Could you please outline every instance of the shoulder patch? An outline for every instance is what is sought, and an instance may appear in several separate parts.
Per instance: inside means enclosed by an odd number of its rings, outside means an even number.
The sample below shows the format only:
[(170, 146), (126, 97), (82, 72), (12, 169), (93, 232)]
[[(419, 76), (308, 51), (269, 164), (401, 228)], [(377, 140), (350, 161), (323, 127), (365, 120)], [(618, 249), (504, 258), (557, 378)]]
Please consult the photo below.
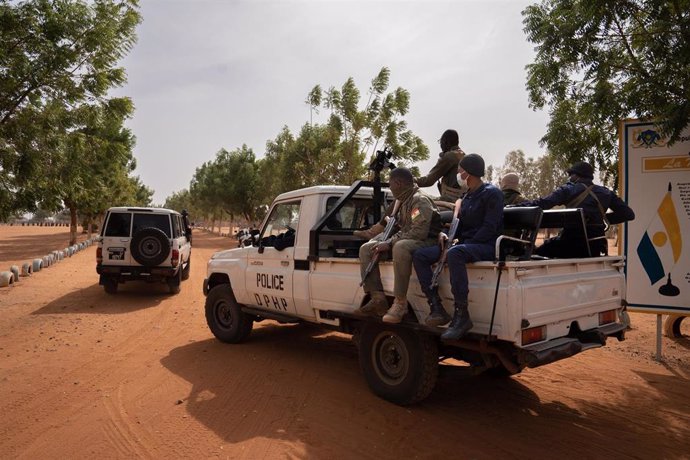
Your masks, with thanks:
[(411, 216), (412, 220), (414, 220), (420, 215), (420, 211), (419, 208), (414, 208), (411, 212)]

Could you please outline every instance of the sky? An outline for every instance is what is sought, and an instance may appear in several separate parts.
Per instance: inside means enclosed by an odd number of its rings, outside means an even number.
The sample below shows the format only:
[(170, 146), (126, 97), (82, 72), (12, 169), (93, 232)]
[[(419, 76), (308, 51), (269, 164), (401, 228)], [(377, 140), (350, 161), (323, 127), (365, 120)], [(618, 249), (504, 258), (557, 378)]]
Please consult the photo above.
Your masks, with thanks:
[[(534, 51), (522, 30), (522, 9), (534, 2), (517, 0), (447, 1), (264, 1), (140, 0), (143, 22), (137, 28), (138, 42), (122, 63), (128, 73), (128, 83), (113, 94), (131, 96), (137, 110), (128, 125), (138, 140), (134, 152), (138, 164), (135, 173), (155, 192), (153, 202), (161, 205), (172, 192), (188, 188), (196, 168), (213, 158), (221, 148), (232, 150), (247, 144), (260, 159), (264, 154), (267, 141), (275, 138), (284, 125), (295, 133), (309, 120), (310, 110), (304, 102), (309, 91), (318, 83), (322, 88), (339, 87), (351, 76), (364, 97), (371, 81), (383, 66), (390, 68), (390, 90), (401, 86), (410, 92), (410, 109), (405, 118), (409, 127), (430, 148), (430, 159), (417, 165), (425, 175), (436, 161), (439, 150), (437, 140), (446, 128), (456, 129), (460, 136), (460, 146), (465, 152), (482, 154), (487, 164), (500, 166), (509, 151), (521, 148), (529, 158), (543, 155), (544, 149), (538, 144), (546, 129), (549, 114), (528, 108), (525, 66), (533, 61)], [(323, 109), (313, 122), (326, 122), (327, 112)]]

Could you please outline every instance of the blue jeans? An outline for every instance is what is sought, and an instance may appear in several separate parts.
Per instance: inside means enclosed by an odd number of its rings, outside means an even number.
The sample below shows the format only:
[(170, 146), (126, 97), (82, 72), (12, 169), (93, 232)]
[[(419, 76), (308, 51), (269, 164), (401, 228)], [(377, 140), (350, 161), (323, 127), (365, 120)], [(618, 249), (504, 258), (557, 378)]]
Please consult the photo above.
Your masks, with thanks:
[[(456, 300), (466, 300), (469, 291), (466, 264), (472, 262), (493, 260), (495, 253), (495, 249), (494, 245), (488, 244), (471, 244), (459, 244), (450, 248), (447, 257), (447, 261), (450, 273), (450, 280), (452, 292)], [(440, 249), (438, 245), (425, 248), (419, 249), (414, 252), (413, 259), (413, 264), (419, 281), (424, 292), (428, 293), (430, 290), (431, 279), (433, 275), (432, 266), (440, 257)]]

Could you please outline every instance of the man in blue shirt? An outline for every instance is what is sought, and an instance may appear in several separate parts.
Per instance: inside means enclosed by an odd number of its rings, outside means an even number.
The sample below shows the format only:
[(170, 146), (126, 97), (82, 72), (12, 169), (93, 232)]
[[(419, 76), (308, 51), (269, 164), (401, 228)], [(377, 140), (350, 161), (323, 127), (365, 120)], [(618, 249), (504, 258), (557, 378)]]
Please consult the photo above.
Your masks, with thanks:
[(585, 236), (591, 239), (605, 235), (606, 224), (617, 224), (634, 219), (635, 215), (632, 209), (619, 197), (615, 193), (603, 186), (592, 184), (594, 169), (590, 164), (581, 161), (575, 163), (566, 171), (569, 176), (569, 183), (559, 187), (548, 196), (541, 198), (516, 204), (516, 206), (537, 206), (543, 209), (550, 209), (558, 205), (564, 205), (568, 208), (582, 208), (585, 218), (587, 235), (583, 233), (582, 225), (564, 227), (561, 233), (556, 237), (545, 241), (543, 245), (536, 249), (536, 254), (551, 258), (576, 258), (592, 256), (598, 256), (605, 252), (607, 243), (606, 239), (596, 239), (591, 242), (588, 252)]
[[(503, 228), (503, 194), (498, 188), (489, 183), (484, 183), (481, 178), (485, 175), (485, 162), (478, 154), (468, 154), (460, 161), (458, 169), (458, 182), (468, 190), (461, 202), (460, 215), (460, 223), (456, 235), (449, 235), (449, 240), (458, 239), (459, 243), (449, 249), (447, 259), (455, 308), (451, 324), (441, 337), (445, 340), (456, 340), (464, 336), (472, 327), (468, 309), (468, 295), (469, 291), (466, 264), (468, 263), (494, 259), (495, 243)], [(432, 265), (440, 258), (440, 247), (435, 246), (417, 250), (412, 259), (417, 276), (431, 308), (431, 312), (426, 321), (426, 325), (437, 326), (445, 324), (451, 319), (443, 307), (437, 289), (431, 289)]]

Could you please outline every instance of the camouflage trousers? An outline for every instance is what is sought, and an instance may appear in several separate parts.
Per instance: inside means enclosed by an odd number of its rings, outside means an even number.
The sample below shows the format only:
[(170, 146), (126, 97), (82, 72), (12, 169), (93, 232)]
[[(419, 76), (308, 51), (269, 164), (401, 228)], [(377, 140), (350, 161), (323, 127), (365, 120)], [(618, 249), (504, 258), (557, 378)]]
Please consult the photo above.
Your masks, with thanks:
[[(394, 295), (401, 298), (406, 297), (412, 270), (412, 261), (413, 253), (418, 249), (438, 244), (435, 239), (431, 238), (423, 241), (415, 240), (400, 240), (395, 243), (391, 252), (382, 253), (379, 260), (390, 260), (391, 254), (392, 256), (394, 271)], [(384, 291), (379, 268), (377, 264), (367, 278), (364, 283), (363, 287), (365, 292), (369, 293), (373, 291)], [(380, 241), (372, 240), (361, 246), (359, 252), (361, 274), (363, 277), (366, 268), (374, 255), (372, 250)]]

